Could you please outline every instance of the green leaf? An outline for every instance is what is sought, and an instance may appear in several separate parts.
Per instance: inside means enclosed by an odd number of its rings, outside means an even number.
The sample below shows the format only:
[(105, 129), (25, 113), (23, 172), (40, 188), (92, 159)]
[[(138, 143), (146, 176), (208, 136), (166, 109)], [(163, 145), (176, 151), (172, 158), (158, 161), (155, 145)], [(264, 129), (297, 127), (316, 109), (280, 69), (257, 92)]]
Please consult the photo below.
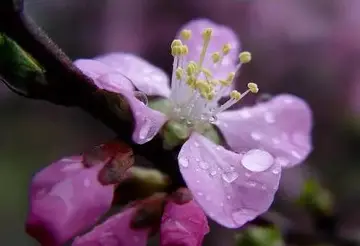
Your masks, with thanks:
[(2, 81), (11, 89), (18, 93), (23, 95), (28, 96), (32, 86), (37, 85), (46, 85), (45, 71), (43, 67), (29, 54), (24, 50), (14, 41), (3, 33), (0, 33), (0, 76), (2, 77)]
[(251, 226), (249, 227), (238, 234), (236, 236), (237, 245), (240, 246), (281, 246), (285, 245), (282, 238), (280, 231), (276, 228), (271, 226), (267, 227), (257, 226)]
[(323, 213), (328, 215), (332, 213), (333, 209), (333, 199), (332, 194), (328, 190), (321, 186), (319, 182), (318, 182), (314, 179), (308, 179), (304, 184), (302, 192), (298, 201), (299, 204), (305, 207), (307, 207), (313, 210), (322, 212)]

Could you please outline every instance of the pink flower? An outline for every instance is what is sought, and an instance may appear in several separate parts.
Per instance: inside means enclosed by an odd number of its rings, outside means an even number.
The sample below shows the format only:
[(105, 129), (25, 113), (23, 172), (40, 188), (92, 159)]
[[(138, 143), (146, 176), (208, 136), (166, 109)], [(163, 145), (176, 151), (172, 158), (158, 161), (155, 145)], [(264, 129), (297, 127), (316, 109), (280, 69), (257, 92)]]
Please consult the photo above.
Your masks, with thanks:
[[(188, 202), (180, 205), (170, 201), (166, 205), (161, 224), (161, 246), (200, 246), (205, 234), (207, 234), (209, 230), (206, 217), (199, 206), (193, 201)], [(95, 246), (99, 245), (114, 246), (146, 246), (150, 228), (138, 229), (131, 229), (131, 222), (135, 215), (135, 208), (129, 208), (123, 212), (112, 217), (83, 236), (76, 238), (72, 246)]]
[(26, 225), (27, 232), (34, 237), (43, 245), (47, 245), (52, 246), (61, 245), (96, 222), (98, 218), (106, 212), (111, 206), (113, 197), (114, 185), (109, 185), (105, 186), (98, 181), (98, 174), (103, 165), (96, 165), (89, 168), (83, 167), (82, 156), (74, 156), (72, 157), (64, 158), (52, 164), (35, 175), (32, 181), (30, 192), (30, 207)]
[[(174, 60), (170, 88), (169, 79), (164, 72), (135, 55), (120, 53), (114, 53), (91, 60), (79, 60), (75, 63), (85, 73), (93, 78), (98, 87), (121, 94), (127, 98), (134, 115), (135, 125), (133, 140), (140, 144), (150, 141), (169, 119), (184, 125), (191, 130), (191, 135), (182, 147), (178, 157), (180, 170), (187, 185), (192, 192), (195, 199), (210, 217), (226, 227), (236, 228), (266, 211), (271, 204), (278, 186), (282, 168), (287, 168), (301, 163), (311, 151), (310, 131), (312, 126), (310, 109), (304, 101), (292, 95), (280, 95), (267, 102), (260, 103), (253, 107), (248, 107), (237, 110), (225, 111), (250, 92), (258, 92), (257, 84), (248, 83), (248, 90), (241, 94), (235, 90), (230, 93), (230, 99), (223, 104), (219, 104), (219, 99), (228, 95), (232, 87), (232, 82), (239, 72), (241, 65), (251, 60), (251, 53), (242, 51), (239, 56), (240, 62), (235, 63), (240, 45), (235, 35), (229, 28), (215, 24), (207, 20), (196, 20), (186, 25), (181, 33), (182, 40), (174, 40), (171, 49)], [(172, 105), (167, 112), (156, 111), (148, 107), (134, 97), (132, 92), (135, 88), (148, 95), (166, 97)], [(204, 126), (211, 124), (216, 125), (232, 150), (217, 145), (202, 135)]]

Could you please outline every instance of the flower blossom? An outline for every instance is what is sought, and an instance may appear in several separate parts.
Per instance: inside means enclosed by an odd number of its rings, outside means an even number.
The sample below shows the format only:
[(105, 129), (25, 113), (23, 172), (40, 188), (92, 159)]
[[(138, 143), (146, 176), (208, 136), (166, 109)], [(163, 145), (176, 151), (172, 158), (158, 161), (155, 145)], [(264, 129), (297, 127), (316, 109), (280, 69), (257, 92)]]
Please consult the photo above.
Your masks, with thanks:
[[(83, 236), (78, 236), (89, 229), (112, 207), (115, 185), (122, 182), (112, 180), (116, 171), (122, 173), (132, 164), (121, 162), (123, 166), (118, 166), (116, 170), (106, 170), (111, 167), (109, 160), (113, 159), (114, 155), (119, 155), (116, 161), (131, 155), (131, 150), (125, 146), (106, 143), (100, 147), (104, 150), (101, 158), (97, 158), (88, 161), (88, 154), (62, 158), (39, 172), (33, 178), (30, 191), (30, 208), (26, 225), (27, 232), (36, 239), (44, 246), (53, 246), (62, 245), (77, 235), (72, 245), (77, 246), (105, 245), (110, 246), (145, 246), (149, 235), (152, 230), (157, 231), (160, 223), (160, 234), (164, 241), (163, 246), (172, 245), (173, 241), (183, 237), (183, 246), (200, 246), (205, 234), (209, 231), (205, 214), (198, 204), (188, 196), (181, 200), (170, 197), (157, 203), (158, 211), (162, 211), (163, 203), (165, 206), (162, 221), (154, 221), (156, 228), (146, 227), (133, 229), (130, 222), (136, 218), (136, 205), (130, 207), (108, 219)], [(174, 194), (181, 194), (179, 191)]]
[[(123, 53), (113, 53), (93, 59), (79, 59), (75, 63), (84, 73), (93, 78), (98, 87), (123, 95), (127, 100), (132, 110), (135, 123), (132, 139), (140, 144), (150, 141), (160, 130), (168, 120), (174, 121), (189, 128), (190, 133), (178, 156), (179, 167), (185, 181), (197, 201), (209, 217), (226, 227), (237, 228), (268, 210), (277, 191), (282, 169), (291, 167), (300, 163), (305, 159), (312, 149), (310, 135), (312, 125), (311, 112), (307, 104), (298, 97), (286, 94), (277, 96), (266, 102), (259, 103), (253, 107), (247, 107), (237, 110), (227, 110), (250, 92), (255, 93), (259, 90), (255, 83), (249, 83), (248, 88), (243, 94), (231, 89), (242, 65), (251, 60), (251, 53), (244, 51), (239, 54), (240, 44), (232, 30), (207, 20), (195, 20), (187, 24), (179, 34), (179, 38), (173, 41), (170, 48), (174, 59), (170, 88), (169, 79), (163, 71), (135, 55)], [(171, 106), (164, 112), (157, 111), (148, 107), (134, 97), (132, 92), (136, 89), (150, 96), (160, 96), (168, 99)], [(221, 132), (230, 148), (226, 149), (203, 136), (204, 128), (209, 125), (215, 125)], [(227, 96), (231, 97), (221, 105), (218, 100)]]

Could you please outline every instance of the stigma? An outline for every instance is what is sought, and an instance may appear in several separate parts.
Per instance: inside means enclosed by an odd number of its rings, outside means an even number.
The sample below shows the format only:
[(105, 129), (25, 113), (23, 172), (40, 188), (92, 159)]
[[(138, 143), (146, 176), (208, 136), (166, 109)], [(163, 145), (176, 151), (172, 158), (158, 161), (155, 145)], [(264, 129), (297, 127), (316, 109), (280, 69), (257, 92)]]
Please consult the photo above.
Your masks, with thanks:
[[(242, 65), (251, 62), (251, 53), (246, 51), (239, 53), (239, 61), (234, 70), (222, 78), (217, 77), (218, 72), (223, 65), (224, 58), (230, 53), (232, 47), (227, 42), (223, 44), (222, 49), (211, 54), (207, 51), (213, 34), (212, 28), (205, 28), (202, 33), (202, 44), (199, 56), (197, 60), (189, 60), (187, 56), (189, 52), (189, 48), (186, 44), (191, 38), (191, 30), (183, 30), (181, 33), (181, 39), (175, 39), (171, 44), (171, 53), (174, 58), (171, 82), (171, 94), (170, 99), (172, 106), (168, 116), (174, 120), (185, 122), (189, 125), (197, 126), (206, 123), (215, 123), (217, 118), (216, 115), (229, 108), (238, 102), (249, 93), (257, 93), (259, 89), (256, 83), (251, 82), (247, 84), (248, 89), (241, 93), (235, 90), (230, 91), (234, 80), (237, 76)], [(219, 100), (226, 96), (230, 98), (224, 103), (219, 105)], [(204, 62), (206, 58), (212, 62)]]

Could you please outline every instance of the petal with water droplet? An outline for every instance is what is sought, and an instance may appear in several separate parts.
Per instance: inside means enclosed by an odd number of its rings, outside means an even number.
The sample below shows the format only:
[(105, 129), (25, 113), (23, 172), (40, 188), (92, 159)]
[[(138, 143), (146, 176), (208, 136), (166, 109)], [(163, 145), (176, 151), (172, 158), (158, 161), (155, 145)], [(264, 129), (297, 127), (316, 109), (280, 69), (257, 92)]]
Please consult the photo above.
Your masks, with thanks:
[(90, 246), (94, 245), (119, 246), (117, 245), (126, 246), (142, 246), (146, 245), (147, 240), (150, 229), (131, 229), (130, 224), (134, 213), (134, 209), (132, 208), (111, 217), (103, 223), (97, 226), (91, 231), (84, 235), (75, 239), (72, 246)]
[(114, 70), (128, 77), (135, 86), (139, 90), (143, 92), (148, 95), (168, 97), (170, 95), (169, 80), (165, 72), (164, 72), (159, 68), (151, 64), (143, 59), (132, 54), (124, 53), (112, 53), (102, 56), (96, 58), (96, 60), (101, 62), (105, 64)]
[(180, 205), (173, 202), (168, 202), (165, 207), (164, 212), (161, 223), (160, 232), (160, 238), (162, 246), (169, 246), (176, 245), (193, 246), (202, 245), (202, 241), (204, 237), (209, 231), (207, 219), (203, 211), (196, 202), (192, 200), (190, 202)]
[[(237, 152), (253, 149), (262, 149), (272, 154), (274, 158), (279, 157), (287, 160), (287, 164), (283, 167), (291, 167), (302, 162), (308, 155), (312, 148), (311, 139), (312, 117), (311, 111), (308, 105), (300, 98), (290, 95), (279, 95), (266, 102), (259, 103), (254, 107), (231, 111), (226, 111), (218, 114), (218, 127), (221, 131), (230, 147)], [(224, 128), (224, 123), (228, 125)]]
[[(241, 226), (267, 210), (271, 204), (278, 186), (281, 173), (281, 168), (280, 164), (274, 161), (270, 154), (264, 151), (253, 150), (250, 157), (245, 153), (244, 155), (235, 153), (218, 146), (206, 138), (199, 134), (193, 133), (187, 142), (183, 145), (179, 155), (179, 159), (185, 158), (189, 161), (187, 169), (180, 165), (180, 170), (187, 185), (193, 194), (195, 199), (202, 207), (207, 214), (215, 221), (229, 228), (236, 228)], [(208, 164), (210, 168), (196, 170), (198, 164), (197, 159)], [(245, 157), (245, 162), (253, 161), (254, 167), (246, 168), (243, 164)], [(212, 175), (212, 171), (215, 171), (216, 175)], [(245, 163), (248, 167), (251, 163)], [(196, 142), (199, 146), (195, 147)], [(266, 189), (262, 189), (263, 185)]]

